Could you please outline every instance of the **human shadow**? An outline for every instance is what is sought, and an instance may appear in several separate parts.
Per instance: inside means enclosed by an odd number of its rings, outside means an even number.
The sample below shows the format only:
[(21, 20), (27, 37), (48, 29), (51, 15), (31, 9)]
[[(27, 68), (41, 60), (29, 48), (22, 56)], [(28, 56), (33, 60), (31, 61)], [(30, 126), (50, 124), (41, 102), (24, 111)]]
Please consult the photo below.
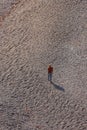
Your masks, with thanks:
[(62, 87), (58, 85), (53, 82), (50, 83), (57, 89), (61, 91), (65, 92), (65, 89)]

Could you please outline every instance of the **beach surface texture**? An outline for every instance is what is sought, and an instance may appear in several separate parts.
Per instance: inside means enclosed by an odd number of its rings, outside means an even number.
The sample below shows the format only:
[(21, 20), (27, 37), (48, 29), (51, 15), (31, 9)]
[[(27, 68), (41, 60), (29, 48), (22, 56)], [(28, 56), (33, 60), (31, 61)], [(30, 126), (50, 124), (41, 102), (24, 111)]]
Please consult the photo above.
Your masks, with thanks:
[(21, 0), (0, 0), (0, 26), (1, 24), (1, 23), (5, 18), (6, 17), (10, 14), (11, 10), (15, 8), (16, 6), (20, 1)]
[[(10, 11), (8, 17), (7, 15), (1, 23), (0, 30), (0, 130), (87, 130), (87, 0), (22, 0), (17, 4), (15, 4), (14, 8)], [(53, 75), (52, 84), (48, 80), (48, 74), (47, 70), (50, 63), (53, 67)], [(0, 15), (2, 11), (3, 13), (2, 1), (1, 0), (0, 7)], [(7, 11), (6, 9), (5, 15)]]

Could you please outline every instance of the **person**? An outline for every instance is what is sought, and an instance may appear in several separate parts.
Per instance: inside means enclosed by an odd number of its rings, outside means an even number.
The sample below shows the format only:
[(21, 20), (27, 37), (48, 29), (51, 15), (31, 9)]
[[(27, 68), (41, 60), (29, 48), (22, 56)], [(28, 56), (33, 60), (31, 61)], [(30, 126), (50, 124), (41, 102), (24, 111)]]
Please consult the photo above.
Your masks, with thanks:
[(53, 68), (50, 64), (48, 67), (48, 81), (52, 82), (52, 80)]

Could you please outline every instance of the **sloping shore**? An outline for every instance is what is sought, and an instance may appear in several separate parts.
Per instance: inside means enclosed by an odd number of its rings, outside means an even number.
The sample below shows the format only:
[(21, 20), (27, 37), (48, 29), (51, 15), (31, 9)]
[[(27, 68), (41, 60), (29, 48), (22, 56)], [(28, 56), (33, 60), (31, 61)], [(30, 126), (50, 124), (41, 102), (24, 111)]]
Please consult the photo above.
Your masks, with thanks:
[(5, 18), (5, 17), (9, 15), (12, 9), (16, 7), (16, 5), (21, 1), (19, 0), (0, 0), (0, 25), (1, 23)]
[[(6, 17), (0, 29), (0, 129), (3, 130), (87, 130), (87, 1), (85, 0), (22, 0), (17, 6), (13, 12), (12, 10), (8, 17)], [(54, 68), (53, 79), (52, 85), (49, 83), (47, 77), (47, 66), (51, 63)]]

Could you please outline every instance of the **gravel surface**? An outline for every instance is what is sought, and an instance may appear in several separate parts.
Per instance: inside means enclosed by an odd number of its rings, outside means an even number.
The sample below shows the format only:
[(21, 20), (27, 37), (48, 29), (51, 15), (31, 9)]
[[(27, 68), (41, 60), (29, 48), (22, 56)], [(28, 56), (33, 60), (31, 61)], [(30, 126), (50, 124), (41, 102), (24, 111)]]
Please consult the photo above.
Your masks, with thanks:
[(10, 14), (11, 10), (13, 10), (20, 1), (21, 0), (0, 0), (0, 26), (1, 26), (3, 21), (5, 18), (6, 17)]
[[(8, 17), (6, 17), (2, 24), (0, 28), (0, 130), (87, 130), (87, 0), (21, 0), (21, 1)], [(50, 62), (54, 68), (53, 79), (52, 85), (47, 81), (47, 67)]]
[(1, 16), (10, 11), (11, 7), (13, 4), (18, 4), (16, 3), (20, 0), (0, 0), (0, 16)]

